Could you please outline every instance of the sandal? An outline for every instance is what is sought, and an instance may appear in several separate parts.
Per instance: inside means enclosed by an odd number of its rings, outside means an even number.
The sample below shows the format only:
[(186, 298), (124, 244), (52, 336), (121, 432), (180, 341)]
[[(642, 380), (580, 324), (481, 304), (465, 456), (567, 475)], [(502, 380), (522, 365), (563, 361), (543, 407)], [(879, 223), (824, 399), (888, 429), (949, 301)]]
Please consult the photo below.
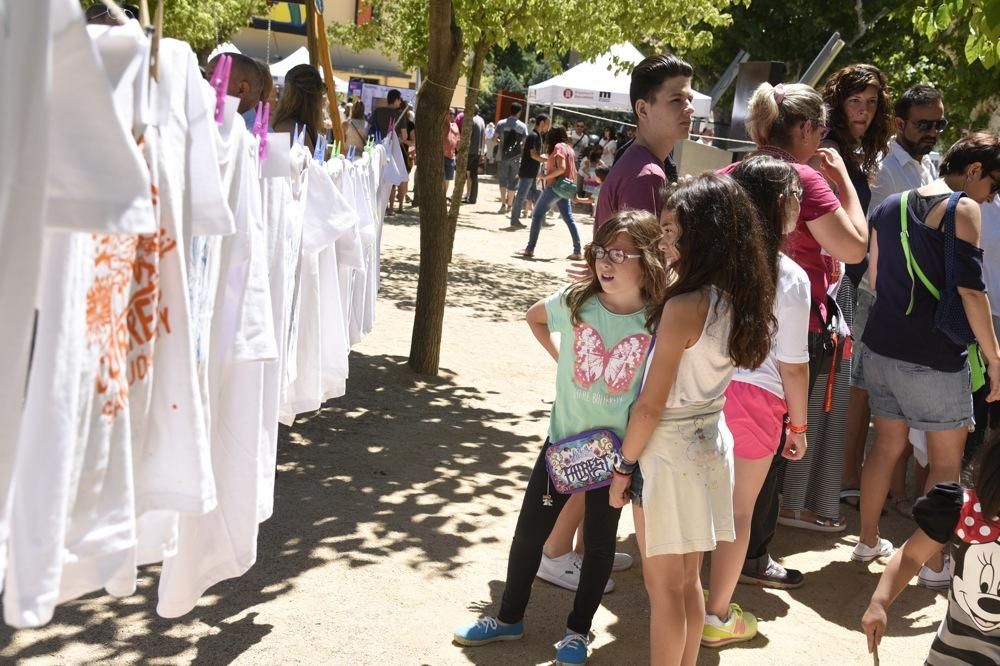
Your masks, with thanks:
[(778, 523), (786, 526), (820, 532), (830, 533), (841, 532), (846, 529), (846, 522), (843, 518), (833, 519), (817, 516), (810, 511), (791, 511), (791, 516), (783, 514), (779, 514)]
[(840, 501), (854, 508), (859, 508), (860, 504), (860, 489), (855, 487), (844, 488), (840, 493)]

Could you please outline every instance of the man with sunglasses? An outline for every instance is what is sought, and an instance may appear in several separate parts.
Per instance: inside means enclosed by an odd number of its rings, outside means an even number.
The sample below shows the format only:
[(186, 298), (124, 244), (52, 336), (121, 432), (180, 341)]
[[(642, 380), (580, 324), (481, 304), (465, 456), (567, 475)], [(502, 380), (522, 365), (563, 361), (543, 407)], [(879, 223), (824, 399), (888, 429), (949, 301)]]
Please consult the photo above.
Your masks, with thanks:
[(923, 186), (936, 179), (936, 170), (928, 155), (933, 149), (941, 133), (948, 125), (940, 92), (928, 85), (916, 85), (906, 90), (897, 100), (894, 106), (896, 134), (889, 142), (889, 150), (880, 164), (872, 190), (872, 196), (869, 210), (873, 211), (890, 195)]

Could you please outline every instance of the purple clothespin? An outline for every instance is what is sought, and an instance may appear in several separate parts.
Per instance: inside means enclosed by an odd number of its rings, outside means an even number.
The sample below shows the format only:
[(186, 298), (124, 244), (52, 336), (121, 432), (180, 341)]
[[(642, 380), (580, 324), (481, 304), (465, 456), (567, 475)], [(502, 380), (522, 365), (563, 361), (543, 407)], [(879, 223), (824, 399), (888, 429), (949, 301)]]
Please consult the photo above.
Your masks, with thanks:
[(212, 75), (210, 82), (216, 93), (216, 101), (215, 120), (218, 124), (222, 124), (225, 98), (227, 93), (229, 80), (231, 75), (232, 61), (231, 56), (226, 55), (222, 55), (217, 63)]
[(347, 159), (349, 161), (353, 160), (356, 150), (356, 146), (352, 145), (351, 145), (348, 150)]
[(270, 103), (263, 103), (259, 102), (253, 128), (253, 134), (260, 137), (259, 152), (259, 158), (262, 160), (266, 159), (267, 155), (268, 127), (269, 123)]
[(315, 161), (321, 162), (321, 164), (325, 162), (325, 154), (328, 143), (326, 136), (322, 134), (317, 140), (313, 157)]

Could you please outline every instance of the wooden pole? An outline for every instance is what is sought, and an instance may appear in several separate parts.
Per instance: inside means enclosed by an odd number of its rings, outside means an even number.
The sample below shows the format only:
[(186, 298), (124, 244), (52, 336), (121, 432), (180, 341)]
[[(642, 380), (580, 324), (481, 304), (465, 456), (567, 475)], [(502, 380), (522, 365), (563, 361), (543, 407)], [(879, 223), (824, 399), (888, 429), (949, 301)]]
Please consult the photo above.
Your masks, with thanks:
[(325, 21), (321, 12), (314, 12), (315, 20), (314, 28), (315, 36), (315, 43), (318, 50), (318, 58), (323, 70), (327, 93), (329, 111), (334, 137), (340, 146), (342, 153), (346, 154), (345, 137), (336, 96), (334, 77), (327, 33), (325, 26)]

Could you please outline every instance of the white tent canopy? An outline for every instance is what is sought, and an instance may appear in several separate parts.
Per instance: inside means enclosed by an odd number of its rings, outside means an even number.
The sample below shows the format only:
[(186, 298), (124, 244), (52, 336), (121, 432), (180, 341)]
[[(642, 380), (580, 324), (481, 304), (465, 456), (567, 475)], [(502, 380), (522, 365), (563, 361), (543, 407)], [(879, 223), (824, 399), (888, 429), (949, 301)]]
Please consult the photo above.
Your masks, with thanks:
[[(618, 74), (615, 59), (623, 64), (628, 63), (634, 66), (643, 60), (644, 56), (630, 42), (614, 46), (606, 53), (594, 59), (577, 65), (552, 78), (529, 87), (527, 100), (530, 105), (559, 106), (570, 108), (589, 108), (628, 112), (632, 110), (629, 92), (631, 76), (627, 70)], [(711, 98), (695, 90), (694, 97), (695, 116), (705, 118), (709, 116)]]
[[(283, 85), (285, 76), (293, 67), (310, 62), (308, 49), (303, 46), (282, 60), (270, 65), (270, 70), (276, 84)], [(335, 88), (337, 93), (346, 95), (348, 91), (348, 83), (335, 75), (334, 80)], [(323, 71), (320, 67), (320, 75), (323, 76)]]

